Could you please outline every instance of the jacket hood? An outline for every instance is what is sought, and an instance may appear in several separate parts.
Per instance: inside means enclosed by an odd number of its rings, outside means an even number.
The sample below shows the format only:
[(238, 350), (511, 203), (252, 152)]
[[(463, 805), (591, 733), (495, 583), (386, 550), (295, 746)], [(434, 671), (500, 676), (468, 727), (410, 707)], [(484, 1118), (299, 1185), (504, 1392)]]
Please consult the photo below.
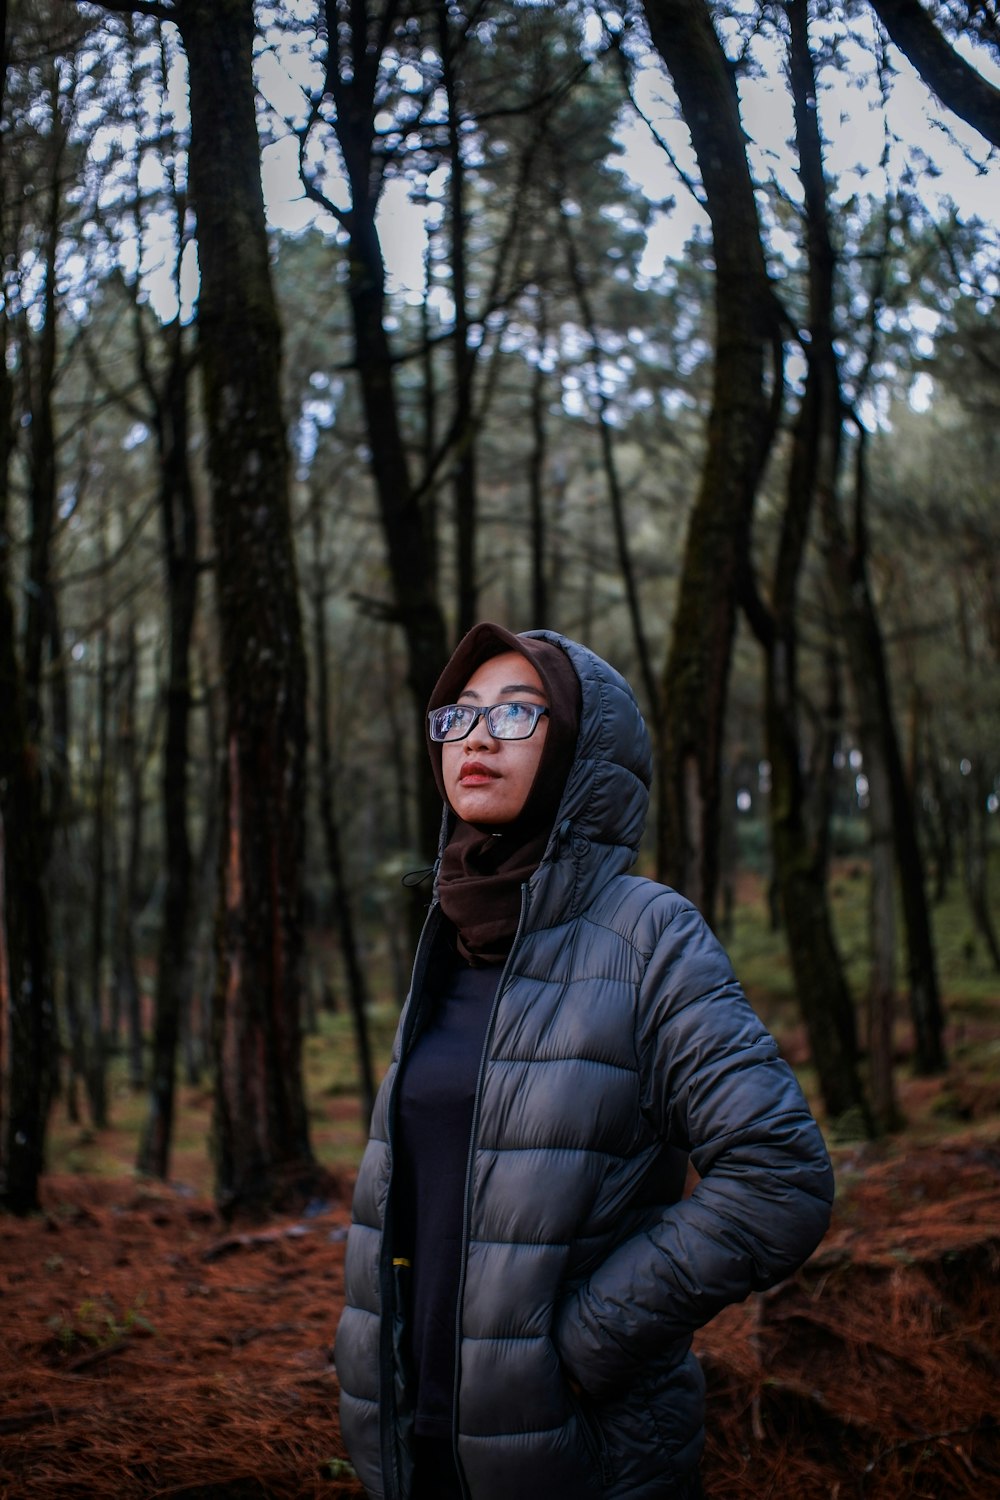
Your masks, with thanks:
[[(545, 641), (565, 652), (580, 683), (580, 720), (575, 751), (549, 839), (541, 862), (530, 882), (534, 921), (556, 922), (574, 916), (601, 883), (628, 869), (635, 862), (647, 818), (652, 761), (649, 733), (632, 689), (618, 671), (589, 648), (555, 631), (534, 630), (510, 637), (504, 648), (522, 650), (531, 641)], [(448, 839), (452, 815), (446, 805), (442, 828), (441, 851)]]
[(652, 757), (648, 730), (630, 685), (618, 671), (589, 648), (556, 632), (539, 630), (526, 632), (526, 637), (546, 640), (565, 651), (581, 683), (581, 715), (575, 755), (564, 790), (556, 822), (556, 833), (569, 820), (574, 835), (597, 844), (618, 847), (636, 858), (647, 818), (652, 769)]

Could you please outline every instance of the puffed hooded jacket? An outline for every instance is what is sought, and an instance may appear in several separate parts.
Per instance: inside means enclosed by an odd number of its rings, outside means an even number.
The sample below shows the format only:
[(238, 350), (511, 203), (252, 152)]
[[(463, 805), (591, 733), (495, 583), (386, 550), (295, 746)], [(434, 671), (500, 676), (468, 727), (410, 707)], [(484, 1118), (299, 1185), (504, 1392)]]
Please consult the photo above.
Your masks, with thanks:
[[(458, 1307), (454, 1455), (471, 1500), (661, 1500), (696, 1466), (703, 1443), (704, 1383), (691, 1347), (693, 1332), (722, 1308), (780, 1280), (804, 1262), (826, 1231), (834, 1189), (829, 1157), (794, 1076), (743, 995), (725, 954), (695, 907), (668, 887), (630, 875), (647, 812), (650, 754), (646, 728), (628, 683), (599, 656), (554, 632), (534, 632), (566, 650), (582, 684), (578, 747), (545, 857), (524, 889), (519, 930), (500, 979), (481, 1060), (465, 1191), (464, 1260)], [(420, 1023), (421, 985), (441, 917), (435, 894), (416, 956), (413, 978), (358, 1177), (346, 1254), (346, 1301), (335, 1343), (343, 1438), (367, 1493), (379, 1500), (409, 1500), (412, 1397), (404, 1357), (405, 1297), (391, 1242), (394, 1088), (400, 1064)], [(700, 1180), (684, 1195), (688, 1159)]]

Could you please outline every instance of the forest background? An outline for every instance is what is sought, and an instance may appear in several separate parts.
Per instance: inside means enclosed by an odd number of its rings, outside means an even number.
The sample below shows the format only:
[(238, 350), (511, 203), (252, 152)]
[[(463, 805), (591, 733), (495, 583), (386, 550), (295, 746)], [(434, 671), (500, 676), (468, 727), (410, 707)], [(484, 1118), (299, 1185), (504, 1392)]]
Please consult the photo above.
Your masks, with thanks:
[(453, 643), (478, 618), (559, 629), (594, 646), (634, 682), (656, 743), (658, 776), (643, 867), (687, 892), (728, 939), (751, 898), (759, 937), (754, 998), (773, 1025), (778, 1012), (831, 1144), (905, 1139), (907, 1099), (921, 1078), (954, 1106), (956, 1050), (975, 1048), (981, 1079), (994, 1067), (1000, 946), (995, 918), (1000, 791), (1000, 555), (998, 531), (1000, 38), (994, 5), (646, 0), (646, 4), (153, 0), (96, 5), (39, 0), (3, 8), (0, 448), (0, 1207), (22, 1216), (44, 1206), (50, 1123), (98, 1136), (128, 1113), (140, 1177), (169, 1182), (180, 1082), (211, 1100), (211, 1188), (226, 1218), (315, 1202), (346, 1163), (317, 1151), (302, 1036), (323, 1042), (362, 1127), (402, 995), (441, 812), (423, 750), (423, 706)]

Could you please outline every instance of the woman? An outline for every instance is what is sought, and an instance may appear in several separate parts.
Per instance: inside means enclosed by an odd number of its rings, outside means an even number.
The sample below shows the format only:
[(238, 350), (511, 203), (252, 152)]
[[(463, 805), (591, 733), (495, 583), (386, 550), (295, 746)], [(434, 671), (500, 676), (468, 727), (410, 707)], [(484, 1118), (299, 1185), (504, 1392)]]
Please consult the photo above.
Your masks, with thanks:
[[(833, 1178), (822, 1138), (789, 1068), (743, 996), (724, 953), (694, 907), (669, 888), (630, 876), (647, 811), (651, 755), (645, 726), (625, 679), (587, 648), (547, 630), (519, 635), (482, 623), (462, 640), (435, 687), (429, 711), (429, 747), (446, 806), (433, 899), (358, 1181), (346, 1263), (346, 1302), (336, 1342), (343, 1436), (368, 1495), (385, 1500), (656, 1500), (698, 1494), (696, 1470), (703, 1442), (703, 1380), (690, 1348), (693, 1332), (723, 1307), (790, 1274), (816, 1246), (828, 1223)], [(688, 1157), (701, 1180), (683, 1197)]]

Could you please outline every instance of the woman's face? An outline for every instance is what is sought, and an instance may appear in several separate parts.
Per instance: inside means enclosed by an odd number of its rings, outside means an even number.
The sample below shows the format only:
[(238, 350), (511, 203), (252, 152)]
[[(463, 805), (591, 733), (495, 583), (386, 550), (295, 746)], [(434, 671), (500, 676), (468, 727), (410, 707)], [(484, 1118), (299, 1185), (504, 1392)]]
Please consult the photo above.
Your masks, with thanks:
[[(442, 772), (448, 800), (455, 813), (466, 822), (487, 825), (510, 823), (521, 812), (530, 791), (542, 753), (548, 722), (547, 716), (540, 717), (530, 738), (519, 740), (494, 740), (481, 717), (464, 740), (442, 743)], [(540, 677), (532, 664), (517, 652), (508, 652), (492, 658), (474, 672), (456, 701), (482, 707), (514, 701), (548, 706)]]

